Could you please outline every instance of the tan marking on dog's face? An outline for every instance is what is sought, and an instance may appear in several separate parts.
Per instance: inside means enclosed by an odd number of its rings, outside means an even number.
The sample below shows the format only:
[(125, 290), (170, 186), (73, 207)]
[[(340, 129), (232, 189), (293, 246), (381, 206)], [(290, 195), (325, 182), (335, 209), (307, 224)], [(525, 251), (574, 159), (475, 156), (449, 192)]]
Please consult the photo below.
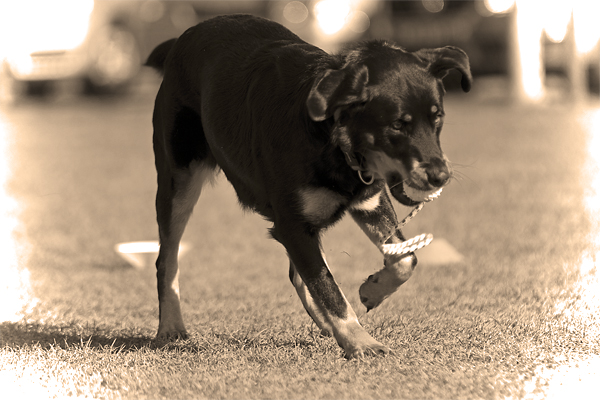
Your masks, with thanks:
[[(412, 160), (412, 165), (411, 176), (413, 184), (419, 182), (427, 182), (427, 175), (426, 171), (421, 165), (421, 163), (414, 159)], [(416, 185), (420, 187), (422, 185)]]
[(344, 197), (337, 193), (325, 188), (308, 186), (300, 189), (298, 192), (301, 204), (301, 211), (302, 213), (310, 223), (319, 224), (332, 217), (335, 212), (345, 203)]
[(380, 203), (381, 192), (377, 192), (376, 194), (371, 197), (367, 199), (354, 204), (351, 204), (350, 208), (352, 209), (369, 212), (376, 210)]
[[(366, 166), (369, 171), (374, 174), (377, 179), (384, 179), (391, 186), (387, 179), (389, 175), (395, 173), (400, 175), (404, 183), (408, 183), (415, 188), (421, 190), (430, 190), (431, 186), (428, 182), (427, 172), (422, 163), (415, 159), (411, 160), (410, 170), (408, 170), (403, 163), (399, 160), (394, 159), (390, 157), (382, 151), (370, 151), (365, 154)], [(448, 159), (443, 153), (443, 158), (451, 173), (451, 167)]]

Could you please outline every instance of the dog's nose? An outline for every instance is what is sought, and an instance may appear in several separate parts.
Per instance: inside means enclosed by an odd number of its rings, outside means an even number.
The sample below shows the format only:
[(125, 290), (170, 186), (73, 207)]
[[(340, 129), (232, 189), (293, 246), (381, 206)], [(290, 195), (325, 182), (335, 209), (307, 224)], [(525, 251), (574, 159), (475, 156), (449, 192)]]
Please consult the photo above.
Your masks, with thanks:
[(440, 162), (431, 163), (426, 169), (427, 177), (429, 184), (437, 188), (444, 186), (447, 183), (451, 176), (448, 168), (445, 163), (440, 160)]

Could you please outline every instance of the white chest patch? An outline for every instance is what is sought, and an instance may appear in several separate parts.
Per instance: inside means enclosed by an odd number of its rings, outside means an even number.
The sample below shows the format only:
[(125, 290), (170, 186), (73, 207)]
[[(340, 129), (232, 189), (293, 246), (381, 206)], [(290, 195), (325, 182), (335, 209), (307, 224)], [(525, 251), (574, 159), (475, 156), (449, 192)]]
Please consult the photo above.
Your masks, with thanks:
[(324, 222), (332, 216), (346, 201), (344, 197), (337, 193), (325, 188), (308, 186), (300, 189), (298, 191), (301, 207), (301, 211), (304, 216), (310, 223), (317, 224)]
[(379, 191), (371, 197), (361, 201), (351, 204), (350, 207), (352, 209), (369, 212), (376, 210), (380, 203), (381, 191)]

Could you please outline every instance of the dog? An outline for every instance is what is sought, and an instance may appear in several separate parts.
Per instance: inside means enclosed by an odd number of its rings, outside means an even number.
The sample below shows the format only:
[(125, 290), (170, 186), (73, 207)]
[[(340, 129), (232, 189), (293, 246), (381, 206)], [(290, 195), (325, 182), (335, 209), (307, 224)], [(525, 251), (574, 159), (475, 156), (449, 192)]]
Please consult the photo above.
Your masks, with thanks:
[[(156, 263), (159, 304), (158, 340), (174, 340), (188, 337), (181, 314), (177, 262), (180, 239), (205, 183), (221, 169), (235, 189), (241, 205), (258, 213), (274, 224), (269, 234), (286, 248), (289, 259), (289, 277), (306, 310), (324, 335), (333, 336), (348, 358), (359, 358), (367, 354), (387, 354), (391, 350), (367, 333), (333, 277), (324, 258), (320, 240), (322, 232), (349, 213), (375, 245), (404, 242), (389, 194), (406, 206), (417, 204), (405, 194), (405, 187), (424, 192), (445, 186), (453, 176), (451, 166), (441, 149), (439, 139), (444, 117), (442, 79), (452, 68), (461, 72), (461, 88), (469, 92), (472, 79), (467, 55), (456, 46), (410, 52), (388, 41), (370, 41), (354, 44), (334, 56), (306, 42), (278, 23), (247, 14), (214, 17), (187, 30), (178, 38), (164, 42), (155, 48), (145, 63), (163, 74), (153, 113), (153, 142), (158, 184), (156, 207), (161, 247)], [(394, 264), (405, 282), (416, 266), (416, 257), (411, 253), (403, 256), (384, 256), (384, 265)], [(372, 308), (369, 298), (361, 296), (362, 303)]]

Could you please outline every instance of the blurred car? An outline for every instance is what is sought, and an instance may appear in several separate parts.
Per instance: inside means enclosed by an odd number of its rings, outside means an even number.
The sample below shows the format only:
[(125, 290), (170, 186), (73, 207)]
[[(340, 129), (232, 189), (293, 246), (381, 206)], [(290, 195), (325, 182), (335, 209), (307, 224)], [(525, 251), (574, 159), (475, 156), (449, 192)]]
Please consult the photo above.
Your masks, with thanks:
[(78, 80), (83, 82), (85, 90), (93, 92), (117, 92), (126, 88), (138, 71), (141, 63), (140, 38), (142, 23), (138, 16), (143, 2), (134, 1), (55, 0), (49, 1), (21, 0), (0, 4), (0, 100), (13, 101), (23, 93), (41, 91), (48, 88), (51, 81)]

